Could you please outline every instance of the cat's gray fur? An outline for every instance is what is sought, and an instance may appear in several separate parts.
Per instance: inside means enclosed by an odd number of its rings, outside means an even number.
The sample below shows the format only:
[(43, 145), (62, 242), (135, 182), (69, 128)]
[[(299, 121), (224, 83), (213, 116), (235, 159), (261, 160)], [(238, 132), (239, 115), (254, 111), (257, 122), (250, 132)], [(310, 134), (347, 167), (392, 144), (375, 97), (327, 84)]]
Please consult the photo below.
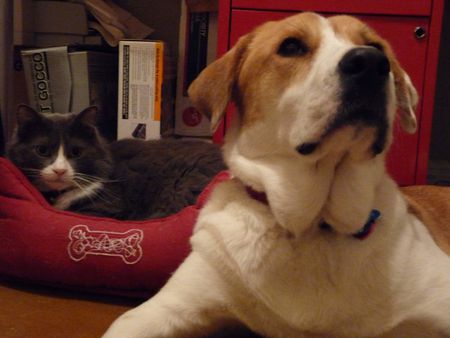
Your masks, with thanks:
[[(194, 204), (199, 194), (215, 175), (225, 168), (219, 146), (204, 142), (167, 139), (155, 141), (145, 141), (133, 139), (122, 140), (107, 144), (99, 134), (95, 126), (95, 109), (89, 108), (79, 114), (40, 114), (26, 106), (20, 106), (17, 113), (18, 125), (13, 141), (9, 144), (7, 155), (12, 162), (21, 169), (34, 185), (51, 200), (53, 192), (48, 192), (46, 187), (40, 181), (38, 171), (56, 159), (58, 149), (62, 143), (68, 161), (75, 171), (79, 173), (78, 184), (84, 188), (92, 181), (100, 182), (102, 187), (89, 196), (76, 200), (64, 209), (85, 214), (121, 219), (134, 220), (162, 217), (175, 213), (188, 205)], [(43, 144), (49, 149), (42, 157), (43, 149), (38, 146)], [(72, 151), (74, 146), (78, 148), (76, 152)], [(71, 156), (72, 152), (79, 156)]]

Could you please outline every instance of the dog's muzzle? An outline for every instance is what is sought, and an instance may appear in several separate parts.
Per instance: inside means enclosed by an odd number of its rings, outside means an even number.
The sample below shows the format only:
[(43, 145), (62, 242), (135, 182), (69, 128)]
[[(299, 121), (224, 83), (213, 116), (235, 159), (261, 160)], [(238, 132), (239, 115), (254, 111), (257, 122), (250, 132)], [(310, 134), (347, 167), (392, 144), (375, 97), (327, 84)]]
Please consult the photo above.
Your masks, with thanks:
[(390, 64), (388, 59), (382, 51), (375, 48), (361, 47), (363, 48), (355, 48), (346, 53), (338, 64), (338, 70), (342, 85), (341, 104), (334, 122), (329, 128), (332, 130), (344, 125), (359, 124), (377, 128), (377, 136), (373, 144), (372, 149), (375, 154), (381, 153), (384, 149), (386, 144), (388, 127), (387, 112), (387, 86), (390, 70)]
[[(388, 59), (382, 51), (372, 47), (359, 47), (350, 50), (343, 56), (337, 67), (342, 89), (340, 101), (341, 103), (334, 119), (328, 127), (323, 137), (327, 137), (335, 130), (347, 125), (358, 125), (377, 128), (377, 136), (373, 144), (372, 149), (375, 154), (381, 153), (384, 149), (386, 144), (388, 127), (387, 110), (387, 86), (390, 70), (390, 64)], [(314, 152), (320, 142), (316, 143), (308, 143), (302, 144), (297, 147), (297, 151), (304, 156)]]

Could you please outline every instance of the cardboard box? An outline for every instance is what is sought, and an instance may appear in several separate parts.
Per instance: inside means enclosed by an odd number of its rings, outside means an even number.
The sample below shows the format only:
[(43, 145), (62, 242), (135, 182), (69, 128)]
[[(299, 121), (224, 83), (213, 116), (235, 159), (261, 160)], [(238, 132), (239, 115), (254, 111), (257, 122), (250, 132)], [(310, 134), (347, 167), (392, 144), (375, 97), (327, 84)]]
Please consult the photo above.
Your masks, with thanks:
[(193, 107), (187, 95), (187, 90), (190, 84), (203, 69), (208, 64), (215, 60), (217, 47), (217, 12), (190, 12), (186, 6), (184, 1), (182, 1), (182, 12), (180, 22), (179, 45), (178, 71), (176, 95), (175, 110), (175, 132), (177, 135), (197, 137), (207, 137), (211, 136), (210, 125), (210, 121)]
[(41, 112), (66, 112), (70, 111), (71, 94), (72, 86), (71, 73), (67, 46), (41, 49), (23, 50), (21, 53), (24, 72), (26, 80), (29, 103), (32, 107)]
[(162, 94), (163, 82), (164, 43), (159, 41), (129, 40), (119, 41), (119, 79), (118, 110), (118, 139), (133, 137), (145, 139), (159, 139), (161, 135)]
[(111, 86), (111, 81), (116, 89), (117, 56), (113, 54), (89, 51), (69, 51), (68, 46), (37, 49), (22, 50), (21, 54), (27, 87), (29, 104), (39, 111), (44, 112), (78, 112), (90, 105), (98, 105), (100, 109), (103, 101), (110, 98), (98, 88), (101, 84)]
[(71, 69), (72, 80), (71, 103), (71, 111), (79, 112), (89, 106), (96, 105), (99, 109), (100, 113), (98, 117), (98, 127), (103, 136), (110, 140), (115, 140), (117, 133), (117, 121), (116, 117), (117, 113), (117, 91), (118, 87), (117, 74), (117, 69), (118, 63), (116, 54), (88, 51), (69, 52), (69, 58)]

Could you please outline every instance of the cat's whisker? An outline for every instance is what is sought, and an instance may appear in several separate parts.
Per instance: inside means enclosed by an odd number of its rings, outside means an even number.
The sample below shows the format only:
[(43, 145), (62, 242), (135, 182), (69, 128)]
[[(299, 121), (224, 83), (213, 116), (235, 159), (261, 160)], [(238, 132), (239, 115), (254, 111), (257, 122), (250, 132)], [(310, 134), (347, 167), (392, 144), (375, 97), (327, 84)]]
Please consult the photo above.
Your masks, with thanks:
[(40, 174), (41, 172), (41, 170), (32, 168), (21, 168), (22, 171), (29, 173), (33, 173)]
[(41, 175), (37, 173), (27, 173), (25, 174), (29, 177), (38, 178), (36, 177), (41, 177)]
[(39, 174), (35, 173), (25, 173), (28, 178), (31, 179), (39, 179), (43, 177)]
[(108, 204), (113, 204), (111, 203), (115, 200), (119, 200), (120, 199), (116, 196), (112, 194), (109, 194), (104, 191), (99, 191), (94, 194), (98, 199), (99, 199), (103, 201)]
[(82, 192), (84, 192), (86, 197), (91, 201), (93, 205), (96, 205), (96, 201), (92, 198), (95, 193), (94, 194), (90, 193), (88, 193), (84, 187), (75, 181), (72, 182), (79, 188)]
[(115, 195), (112, 193), (108, 191), (103, 189), (104, 190), (97, 190), (92, 193), (92, 197), (94, 197), (108, 204), (110, 204), (114, 201), (112, 200), (118, 200), (119, 198)]
[[(120, 198), (115, 194), (107, 189), (100, 189), (92, 192), (89, 194), (96, 197), (107, 203), (111, 203), (111, 200), (117, 200)], [(91, 181), (87, 179), (79, 177), (75, 177), (74, 179), (74, 183), (76, 183), (77, 187), (84, 191), (90, 185), (96, 183), (103, 183), (99, 180), (95, 181)]]
[(101, 179), (102, 178), (93, 177), (87, 178), (89, 177), (83, 177), (75, 174), (73, 178), (75, 180), (77, 180), (84, 183), (88, 184), (88, 185), (96, 183), (106, 183), (105, 180)]
[(89, 178), (94, 178), (96, 179), (100, 177), (92, 175), (91, 175), (79, 172), (75, 172), (75, 175), (82, 177)]
[(82, 178), (88, 180), (92, 180), (92, 182), (109, 183), (115, 183), (120, 182), (125, 180), (116, 180), (118, 179), (113, 180), (107, 179), (100, 177), (94, 176), (76, 172), (74, 175), (75, 177)]
[(95, 193), (95, 194), (100, 195), (104, 195), (102, 196), (108, 197), (112, 199), (118, 200), (119, 198), (118, 194), (115, 193), (111, 190), (105, 187), (103, 187), (103, 189), (96, 190)]
[(91, 179), (86, 178), (75, 175), (74, 174), (73, 180), (75, 181), (79, 180), (78, 181), (84, 182), (82, 183), (87, 183), (88, 185), (99, 182), (100, 184), (99, 180)]
[[(122, 180), (116, 179), (114, 180), (110, 179), (106, 179), (98, 177), (95, 177), (96, 181), (95, 179), (96, 182), (107, 183), (114, 183), (123, 182), (126, 180)], [(82, 178), (91, 179), (90, 177), (89, 177), (84, 177)], [(94, 178), (93, 176), (92, 178)], [(81, 176), (80, 177), (81, 179)]]
[[(99, 196), (111, 199), (118, 200), (119, 198), (118, 196), (109, 190), (104, 188), (102, 189), (96, 190), (90, 193), (93, 195), (98, 196)], [(91, 182), (86, 182), (80, 181), (82, 182), (77, 182), (77, 185), (86, 188), (92, 184), (96, 183), (97, 182), (89, 183)], [(106, 201), (108, 200), (104, 199), (102, 200)]]
[(102, 179), (101, 182), (106, 183), (115, 183), (124, 182), (127, 181), (123, 179), (121, 180), (117, 179), (113, 180), (108, 180)]

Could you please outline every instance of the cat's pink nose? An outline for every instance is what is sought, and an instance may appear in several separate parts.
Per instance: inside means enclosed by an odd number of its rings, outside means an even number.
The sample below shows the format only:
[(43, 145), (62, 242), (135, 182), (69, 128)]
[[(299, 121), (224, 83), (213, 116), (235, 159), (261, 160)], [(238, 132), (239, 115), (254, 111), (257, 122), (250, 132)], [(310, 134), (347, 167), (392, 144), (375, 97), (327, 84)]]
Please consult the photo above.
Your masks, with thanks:
[(65, 169), (53, 168), (53, 170), (52, 168), (53, 172), (59, 176), (63, 176), (67, 171), (67, 169)]

